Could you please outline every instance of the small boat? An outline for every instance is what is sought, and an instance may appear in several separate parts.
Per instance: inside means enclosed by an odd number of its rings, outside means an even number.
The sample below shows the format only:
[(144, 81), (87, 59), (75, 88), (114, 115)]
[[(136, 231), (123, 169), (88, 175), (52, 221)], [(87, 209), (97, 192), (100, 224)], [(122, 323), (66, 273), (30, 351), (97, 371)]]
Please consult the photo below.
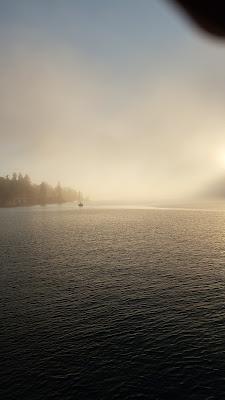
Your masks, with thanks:
[(80, 191), (79, 193), (79, 198), (78, 207), (83, 207), (84, 205), (82, 201), (82, 196)]

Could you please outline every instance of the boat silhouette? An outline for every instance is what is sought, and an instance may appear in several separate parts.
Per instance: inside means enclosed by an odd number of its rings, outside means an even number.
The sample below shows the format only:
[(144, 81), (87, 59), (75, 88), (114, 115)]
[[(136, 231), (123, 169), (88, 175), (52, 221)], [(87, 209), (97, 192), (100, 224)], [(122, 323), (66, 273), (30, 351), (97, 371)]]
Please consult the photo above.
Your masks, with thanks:
[(82, 196), (80, 191), (79, 193), (79, 198), (78, 207), (83, 207), (84, 205), (82, 201)]

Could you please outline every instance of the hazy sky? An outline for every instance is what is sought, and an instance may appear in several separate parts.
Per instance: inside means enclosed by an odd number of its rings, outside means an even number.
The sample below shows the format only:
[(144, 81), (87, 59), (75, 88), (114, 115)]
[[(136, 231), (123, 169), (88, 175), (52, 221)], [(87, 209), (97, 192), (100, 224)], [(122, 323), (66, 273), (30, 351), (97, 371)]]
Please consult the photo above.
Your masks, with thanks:
[(46, 180), (53, 184), (58, 182), (78, 188), (95, 199), (147, 200), (191, 194), (225, 170), (225, 42), (216, 41), (199, 33), (172, 7), (162, 0), (0, 0), (0, 44), (1, 48), (0, 71), (0, 175), (10, 174), (15, 171), (29, 174), (35, 182)]

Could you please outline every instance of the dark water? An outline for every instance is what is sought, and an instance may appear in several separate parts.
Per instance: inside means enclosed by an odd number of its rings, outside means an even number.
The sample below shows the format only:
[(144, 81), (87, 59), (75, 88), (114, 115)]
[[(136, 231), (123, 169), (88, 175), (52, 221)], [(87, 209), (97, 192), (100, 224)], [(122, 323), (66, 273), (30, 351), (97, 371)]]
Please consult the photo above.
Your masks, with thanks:
[(225, 211), (169, 210), (75, 209), (70, 207), (0, 209), (0, 311), (1, 319), (0, 342), (0, 399), (32, 400), (47, 399), (192, 399), (225, 399)]

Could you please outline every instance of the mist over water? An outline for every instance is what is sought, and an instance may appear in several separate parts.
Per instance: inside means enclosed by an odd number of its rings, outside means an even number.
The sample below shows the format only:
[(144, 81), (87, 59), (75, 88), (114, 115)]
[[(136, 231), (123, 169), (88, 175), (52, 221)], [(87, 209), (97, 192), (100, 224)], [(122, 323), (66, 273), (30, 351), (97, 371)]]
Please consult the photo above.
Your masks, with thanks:
[(225, 119), (225, 59), (224, 44), (191, 29), (166, 1), (152, 0), (53, 0), (0, 1), (0, 305), (1, 324), (0, 335), (0, 399), (5, 400), (177, 400), (223, 400), (225, 391), (224, 365), (225, 321)]
[(225, 211), (190, 210), (124, 209), (85, 208), (81, 210), (73, 205), (39, 207), (0, 209), (0, 308), (2, 327), (0, 334), (1, 382), (0, 392), (3, 399), (92, 399), (140, 398), (145, 399), (194, 399), (199, 400), (223, 398), (225, 386), (223, 373), (224, 357), (225, 245)]
[(2, 175), (21, 172), (29, 175), (37, 184), (44, 180), (55, 186), (59, 180), (62, 184), (78, 188), (94, 200), (145, 201), (183, 198), (199, 192), (224, 171), (225, 148), (224, 133), (224, 47), (192, 31), (166, 2), (142, 0), (138, 3), (126, 0), (110, 4), (101, 0), (73, 3), (66, 1), (63, 7), (58, 0), (52, 8), (43, 1), (38, 2), (22, 0), (21, 7), (0, 4), (1, 32), (0, 46), (3, 60), (0, 65), (1, 171)]

